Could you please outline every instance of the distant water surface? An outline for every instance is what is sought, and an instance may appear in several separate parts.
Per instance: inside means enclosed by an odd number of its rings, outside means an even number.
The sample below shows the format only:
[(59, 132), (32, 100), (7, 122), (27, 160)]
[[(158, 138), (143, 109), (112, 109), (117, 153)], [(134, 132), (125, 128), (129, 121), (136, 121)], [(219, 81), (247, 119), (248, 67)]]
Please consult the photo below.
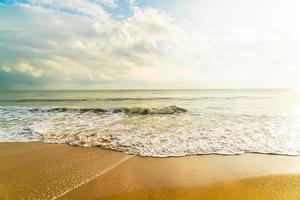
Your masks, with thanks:
[(106, 91), (6, 91), (0, 92), (0, 142), (21, 141), (40, 141), (50, 143), (64, 143), (81, 146), (96, 146), (125, 152), (131, 154), (162, 157), (171, 156), (179, 156), (199, 154), (238, 154), (249, 152), (294, 155), (300, 155), (300, 99), (298, 95), (288, 90), (120, 90)]

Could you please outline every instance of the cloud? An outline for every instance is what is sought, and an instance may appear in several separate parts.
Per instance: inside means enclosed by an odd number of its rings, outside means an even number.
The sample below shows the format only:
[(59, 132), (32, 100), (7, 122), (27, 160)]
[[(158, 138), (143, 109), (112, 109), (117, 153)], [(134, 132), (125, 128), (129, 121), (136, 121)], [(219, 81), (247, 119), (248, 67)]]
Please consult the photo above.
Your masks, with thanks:
[(53, 0), (29, 0), (28, 5), (35, 7), (39, 6), (40, 7), (49, 9), (57, 11), (86, 16), (91, 18), (95, 18), (101, 20), (106, 20), (109, 18), (109, 14), (107, 13), (103, 7), (103, 6), (107, 6), (114, 7), (116, 6), (115, 2), (111, 0), (88, 0), (90, 1), (82, 0), (73, 0), (69, 1)]
[(127, 1), (129, 5), (129, 6), (134, 7), (137, 5), (137, 0), (127, 0)]
[[(14, 2), (10, 5), (0, 5), (0, 63), (0, 87), (30, 83), (30, 87), (48, 87), (54, 84), (92, 85), (98, 85), (110, 83), (114, 85), (130, 84), (135, 85), (140, 82), (173, 81), (184, 79), (196, 79), (194, 71), (198, 69), (200, 59), (197, 43), (186, 32), (174, 23), (173, 19), (161, 10), (153, 8), (140, 8), (135, 6), (130, 17), (120, 20), (115, 20), (106, 7), (114, 8), (118, 6), (114, 0), (72, 0), (68, 1), (48, 0), (31, 0), (27, 3)], [(185, 78), (179, 76), (184, 74)]]
[[(0, 88), (32, 88), (42, 89), (47, 88), (54, 89), (58, 88), (85, 89), (114, 88), (165, 88), (186, 87), (191, 88), (214, 87), (284, 87), (292, 85), (299, 85), (299, 68), (300, 58), (297, 53), (300, 49), (299, 36), (300, 30), (297, 22), (300, 4), (294, 0), (288, 3), (281, 0), (274, 1), (270, 9), (268, 0), (260, 1), (252, 1), (244, 0), (238, 3), (232, 0), (226, 3), (220, 0), (212, 1), (192, 1), (188, 5), (180, 0), (174, 0), (174, 4), (158, 1), (106, 0), (70, 0), (66, 1), (52, 0), (23, 0), (0, 4)], [(155, 4), (162, 9), (154, 8)]]

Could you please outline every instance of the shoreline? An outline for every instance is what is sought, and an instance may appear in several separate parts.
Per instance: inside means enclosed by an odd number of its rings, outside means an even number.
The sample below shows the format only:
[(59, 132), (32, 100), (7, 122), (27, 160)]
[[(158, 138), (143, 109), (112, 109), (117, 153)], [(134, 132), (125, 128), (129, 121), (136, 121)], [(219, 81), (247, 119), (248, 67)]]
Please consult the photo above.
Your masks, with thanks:
[(0, 142), (0, 146), (2, 144), (26, 144), (30, 143), (44, 145), (44, 144), (49, 145), (65, 145), (76, 148), (93, 148), (101, 150), (109, 151), (113, 152), (122, 153), (130, 156), (134, 156), (144, 158), (156, 158), (160, 159), (171, 158), (179, 158), (203, 156), (223, 156), (227, 157), (233, 156), (252, 155), (265, 155), (274, 156), (293, 157), (299, 157), (300, 159), (300, 153), (299, 155), (295, 154), (267, 153), (259, 152), (245, 152), (233, 154), (219, 153), (196, 154), (192, 154), (173, 156), (174, 155), (166, 156), (146, 156), (135, 154), (131, 154), (124, 152), (121, 150), (113, 149), (97, 146), (87, 146), (73, 145), (65, 143), (49, 143), (41, 141), (23, 141), (19, 142), (11, 141), (6, 141), (4, 142)]
[[(101, 149), (96, 147), (76, 147), (64, 144), (47, 144), (38, 142), (22, 143), (8, 143), (0, 143), (0, 199), (100, 199), (133, 199), (137, 197), (141, 199), (149, 199), (149, 191), (154, 194), (156, 199), (164, 199), (163, 197), (172, 199), (181, 198), (191, 199), (204, 190), (221, 191), (220, 184), (224, 186), (237, 185), (235, 190), (242, 187), (244, 182), (249, 179), (253, 180), (250, 185), (253, 191), (260, 191), (265, 188), (256, 183), (276, 183), (277, 178), (289, 185), (300, 181), (300, 156), (273, 155), (248, 153), (240, 155), (205, 155), (159, 158), (135, 156), (115, 151)], [(280, 195), (287, 192), (295, 194), (296, 190), (293, 186), (289, 189), (279, 190), (287, 186), (277, 186), (272, 184), (272, 190), (281, 191)], [(266, 189), (266, 195), (270, 194)], [(179, 196), (184, 193), (187, 196)], [(290, 197), (286, 199), (294, 199)]]

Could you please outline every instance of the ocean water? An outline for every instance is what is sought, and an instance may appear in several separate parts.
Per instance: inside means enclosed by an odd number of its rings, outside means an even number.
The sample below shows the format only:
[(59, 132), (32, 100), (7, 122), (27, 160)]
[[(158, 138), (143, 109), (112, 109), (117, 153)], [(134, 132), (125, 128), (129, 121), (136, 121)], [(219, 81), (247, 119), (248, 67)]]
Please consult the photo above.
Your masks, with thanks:
[(288, 90), (126, 90), (116, 91), (10, 91), (0, 92), (0, 142), (26, 142), (37, 141), (49, 143), (64, 143), (77, 146), (92, 146), (121, 151), (130, 154), (159, 157), (192, 155), (201, 154), (240, 154), (248, 152), (291, 155), (300, 155), (300, 96)]

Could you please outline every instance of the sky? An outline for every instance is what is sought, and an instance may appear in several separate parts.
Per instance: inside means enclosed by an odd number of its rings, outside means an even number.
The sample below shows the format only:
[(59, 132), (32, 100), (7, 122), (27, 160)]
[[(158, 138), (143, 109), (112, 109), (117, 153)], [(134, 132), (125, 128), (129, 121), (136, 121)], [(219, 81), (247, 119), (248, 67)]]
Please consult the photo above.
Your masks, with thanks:
[(300, 14), (300, 2), (295, 0), (195, 0), (60, 0), (0, 0), (0, 89), (16, 90), (45, 89), (196, 89), (225, 88), (300, 88), (300, 28), (299, 24)]

